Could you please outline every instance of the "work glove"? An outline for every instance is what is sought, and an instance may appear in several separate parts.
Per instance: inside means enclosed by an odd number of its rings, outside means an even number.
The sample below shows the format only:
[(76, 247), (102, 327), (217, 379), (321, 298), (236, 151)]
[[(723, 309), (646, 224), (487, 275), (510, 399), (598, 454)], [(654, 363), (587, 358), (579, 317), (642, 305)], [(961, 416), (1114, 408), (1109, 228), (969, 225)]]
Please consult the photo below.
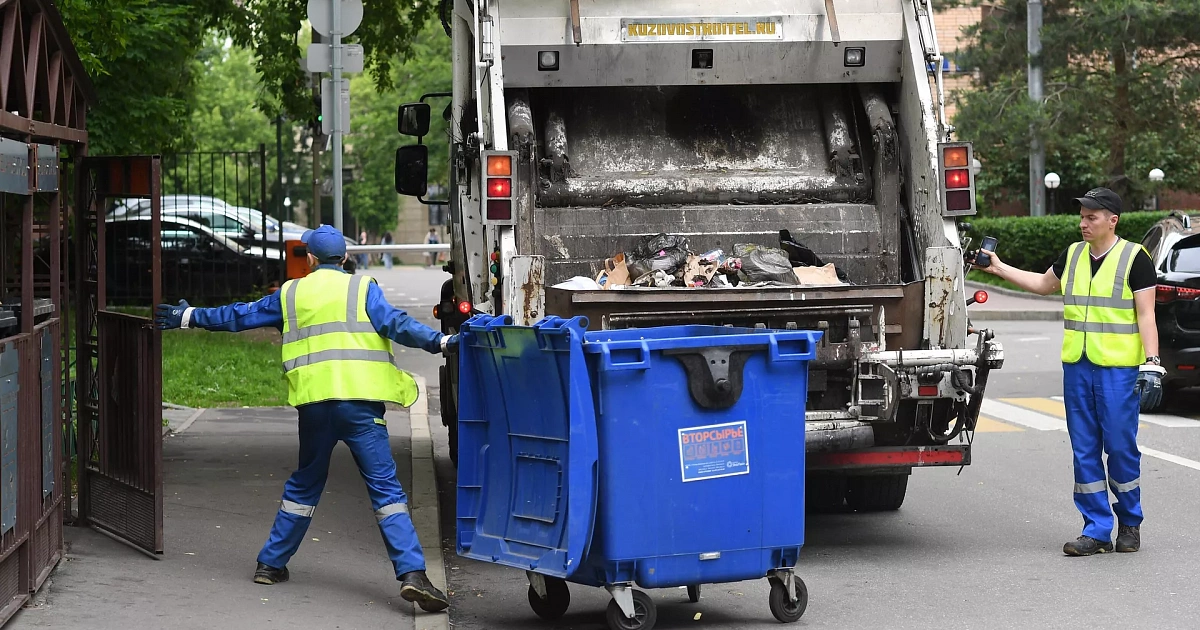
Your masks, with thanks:
[(1167, 373), (1164, 367), (1147, 363), (1140, 366), (1135, 388), (1140, 400), (1140, 410), (1147, 413), (1155, 411), (1161, 405), (1163, 396), (1162, 385), (1162, 377)]
[(443, 354), (449, 354), (457, 351), (458, 347), (459, 337), (458, 333), (451, 335), (444, 335), (441, 341), (441, 349)]
[(182, 327), (182, 322), (185, 311), (190, 308), (190, 304), (185, 300), (180, 300), (178, 305), (161, 304), (157, 306), (154, 321), (156, 328), (162, 330), (177, 329)]

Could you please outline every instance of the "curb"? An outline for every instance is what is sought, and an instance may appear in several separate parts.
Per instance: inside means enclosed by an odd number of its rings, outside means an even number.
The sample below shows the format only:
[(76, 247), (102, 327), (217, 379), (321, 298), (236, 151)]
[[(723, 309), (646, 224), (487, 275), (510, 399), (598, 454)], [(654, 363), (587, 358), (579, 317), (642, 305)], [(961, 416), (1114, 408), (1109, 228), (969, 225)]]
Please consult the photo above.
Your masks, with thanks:
[(972, 320), (985, 321), (1063, 321), (1063, 311), (1036, 310), (1032, 311), (1008, 310), (970, 310), (968, 314)]
[[(409, 490), (411, 517), (420, 537), (433, 544), (422, 544), (426, 560), (426, 572), (433, 585), (449, 595), (442, 545), (441, 524), (434, 450), (429, 421), (426, 378), (414, 374), (419, 394), (418, 400), (409, 410), (410, 439), (412, 474), (412, 486)], [(427, 613), (414, 606), (413, 622), (415, 630), (449, 630), (449, 612)]]
[(977, 290), (984, 290), (990, 293), (995, 293), (1011, 297), (1034, 300), (1055, 302), (1061, 305), (1062, 301), (1061, 295), (1054, 295), (1044, 296), (1021, 291), (1017, 291), (1003, 287), (968, 280), (964, 282), (966, 287)]

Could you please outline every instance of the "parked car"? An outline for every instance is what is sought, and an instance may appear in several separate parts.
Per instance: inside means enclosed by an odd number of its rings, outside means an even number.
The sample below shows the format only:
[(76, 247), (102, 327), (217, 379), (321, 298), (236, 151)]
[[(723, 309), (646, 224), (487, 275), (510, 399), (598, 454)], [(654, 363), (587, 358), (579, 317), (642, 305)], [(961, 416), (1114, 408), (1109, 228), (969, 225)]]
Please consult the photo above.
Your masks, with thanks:
[[(163, 297), (169, 300), (188, 299), (194, 303), (223, 303), (255, 296), (280, 279), (282, 254), (281, 249), (245, 246), (199, 222), (179, 217), (163, 217), (161, 224), (161, 268)], [(110, 298), (129, 303), (149, 302), (151, 294), (151, 221), (149, 216), (128, 216), (105, 220), (107, 293)]]
[[(164, 213), (169, 209), (179, 206), (192, 206), (214, 208), (223, 208), (228, 207), (227, 203), (220, 199), (209, 195), (180, 194), (162, 196), (162, 206)], [(150, 212), (152, 200), (144, 198), (116, 199), (106, 214), (106, 218), (113, 218)]]
[(1200, 216), (1176, 212), (1153, 225), (1141, 242), (1151, 256), (1158, 272), (1158, 283), (1156, 289), (1156, 314), (1162, 363), (1167, 372), (1164, 382), (1164, 405), (1180, 388), (1200, 386), (1200, 225), (1195, 225)]

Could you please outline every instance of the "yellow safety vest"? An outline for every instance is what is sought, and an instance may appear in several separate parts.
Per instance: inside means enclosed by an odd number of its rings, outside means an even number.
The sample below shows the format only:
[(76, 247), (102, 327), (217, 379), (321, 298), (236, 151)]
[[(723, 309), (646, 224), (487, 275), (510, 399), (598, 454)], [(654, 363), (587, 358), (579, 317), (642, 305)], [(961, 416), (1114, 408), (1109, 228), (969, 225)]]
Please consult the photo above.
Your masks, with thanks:
[(1078, 363), (1084, 355), (1095, 365), (1114, 367), (1132, 367), (1141, 365), (1146, 359), (1139, 331), (1133, 295), (1128, 279), (1139, 246), (1119, 238), (1093, 278), (1088, 251), (1090, 246), (1085, 242), (1079, 242), (1068, 247), (1068, 262), (1060, 282), (1064, 299), (1064, 337), (1061, 355), (1063, 363)]
[(361, 400), (394, 402), (405, 407), (411, 406), (418, 397), (417, 385), (412, 376), (394, 367), (390, 340), (378, 335), (366, 312), (366, 296), (371, 277), (362, 275), (352, 275), (329, 269), (315, 271), (304, 278), (287, 281), (282, 288), (283, 338), (282, 359), (289, 386), (289, 405), (296, 406), (328, 400)]

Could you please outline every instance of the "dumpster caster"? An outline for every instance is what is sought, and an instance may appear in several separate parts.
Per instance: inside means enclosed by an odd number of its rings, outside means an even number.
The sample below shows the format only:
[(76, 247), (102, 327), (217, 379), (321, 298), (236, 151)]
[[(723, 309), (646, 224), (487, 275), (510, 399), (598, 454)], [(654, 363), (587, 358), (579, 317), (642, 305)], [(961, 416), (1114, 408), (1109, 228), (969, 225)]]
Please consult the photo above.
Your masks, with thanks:
[(531, 608), (540, 618), (551, 621), (561, 618), (569, 608), (570, 602), (570, 592), (566, 582), (561, 579), (528, 572), (530, 583), (528, 591), (528, 600)]
[(771, 586), (769, 601), (769, 606), (774, 618), (783, 623), (792, 623), (798, 621), (805, 612), (808, 601), (808, 592), (805, 583), (791, 572), (773, 572), (769, 579)]
[(656, 622), (656, 607), (650, 596), (643, 592), (635, 590), (627, 586), (610, 586), (606, 588), (614, 595), (608, 606), (606, 613), (607, 624), (610, 630), (651, 630)]
[(690, 603), (695, 603), (699, 602), (701, 594), (701, 585), (697, 584), (698, 585), (691, 585), (687, 586), (687, 592)]

